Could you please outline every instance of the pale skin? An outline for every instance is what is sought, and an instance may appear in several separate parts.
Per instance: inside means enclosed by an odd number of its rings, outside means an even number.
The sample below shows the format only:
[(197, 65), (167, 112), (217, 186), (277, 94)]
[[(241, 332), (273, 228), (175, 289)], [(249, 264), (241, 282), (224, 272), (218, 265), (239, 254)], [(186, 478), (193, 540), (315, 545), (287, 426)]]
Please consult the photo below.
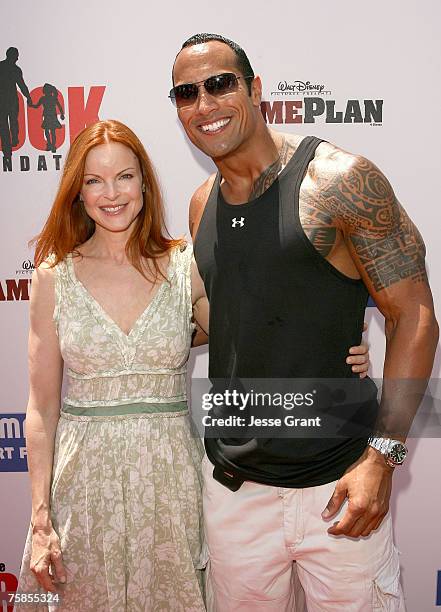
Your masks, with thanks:
[[(95, 234), (78, 249), (83, 256), (74, 259), (75, 272), (78, 279), (95, 298), (124, 333), (128, 334), (136, 321), (151, 301), (163, 279), (148, 280), (135, 269), (126, 256), (125, 246), (142, 205), (142, 178), (138, 160), (129, 148), (119, 143), (111, 143), (95, 147), (88, 153), (81, 195), (88, 214), (96, 223)], [(63, 564), (59, 538), (52, 525), (50, 510), (50, 488), (56, 430), (59, 417), (63, 362), (53, 319), (55, 303), (54, 290), (54, 271), (43, 264), (34, 273), (30, 309), (29, 359), (30, 391), (27, 413), (27, 446), (32, 495), (32, 521), (33, 531), (31, 568), (42, 587), (47, 591), (56, 592), (58, 582), (66, 582), (66, 572)], [(192, 267), (192, 299), (195, 317), (201, 327), (208, 331), (208, 302), (195, 263)], [(168, 254), (159, 261), (163, 273), (167, 270)], [(145, 272), (151, 272), (149, 262), (145, 261)]]
[[(328, 143), (321, 143), (302, 183), (299, 201), (302, 227), (315, 248), (338, 270), (349, 277), (362, 279), (385, 318), (386, 350), (383, 375), (386, 384), (402, 379), (420, 379), (422, 391), (431, 371), (438, 338), (438, 328), (424, 266), (424, 244), (416, 228), (397, 201), (390, 185), (382, 173), (367, 159), (343, 151)], [(240, 204), (259, 196), (275, 180), (282, 164), (287, 164), (303, 137), (279, 133), (267, 128), (260, 111), (262, 88), (261, 79), (255, 76), (249, 94), (244, 79), (239, 79), (237, 90), (220, 97), (212, 96), (200, 85), (197, 101), (178, 110), (179, 118), (191, 142), (214, 160), (222, 177), (221, 188), (225, 200), (230, 204)], [(342, 519), (328, 529), (329, 534), (355, 537), (366, 536), (379, 527), (389, 508), (393, 469), (387, 466), (379, 452), (368, 446), (358, 461), (351, 465), (337, 483), (334, 493), (322, 514), (324, 520), (332, 520), (347, 498), (348, 504)], [(184, 48), (177, 56), (173, 71), (174, 85), (202, 82), (211, 76), (230, 71), (241, 77), (233, 51), (221, 41), (212, 41)], [(190, 228), (194, 239), (214, 180), (214, 175), (196, 190), (190, 203)], [(382, 396), (380, 412), (404, 414), (403, 419), (410, 422), (419, 402), (409, 402), (404, 410), (399, 394)], [(404, 434), (391, 436), (404, 441)], [(381, 431), (388, 437), (386, 425)]]

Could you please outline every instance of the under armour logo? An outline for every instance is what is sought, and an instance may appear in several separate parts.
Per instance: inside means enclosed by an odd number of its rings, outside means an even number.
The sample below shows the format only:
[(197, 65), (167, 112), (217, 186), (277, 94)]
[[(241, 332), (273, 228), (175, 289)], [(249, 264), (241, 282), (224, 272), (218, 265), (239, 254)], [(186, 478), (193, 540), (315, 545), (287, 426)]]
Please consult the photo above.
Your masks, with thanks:
[(242, 217), (239, 219), (237, 219), (236, 217), (232, 219), (232, 225), (230, 225), (234, 228), (238, 225), (241, 227), (243, 227), (245, 223), (245, 219), (246, 218)]

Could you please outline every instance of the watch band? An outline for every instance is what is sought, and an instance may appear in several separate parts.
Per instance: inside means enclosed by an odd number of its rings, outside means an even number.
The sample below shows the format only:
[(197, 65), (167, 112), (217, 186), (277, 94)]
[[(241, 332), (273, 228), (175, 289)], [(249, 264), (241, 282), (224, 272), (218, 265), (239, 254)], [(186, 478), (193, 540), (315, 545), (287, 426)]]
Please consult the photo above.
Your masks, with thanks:
[[(401, 441), (389, 438), (375, 437), (370, 437), (368, 440), (368, 444), (379, 452), (384, 456), (386, 464), (391, 467), (395, 467), (403, 463), (408, 451), (405, 445)], [(393, 455), (393, 450), (397, 448), (398, 446), (402, 456), (399, 461)]]
[(382, 454), (385, 455), (389, 449), (389, 446), (391, 442), (396, 442), (390, 438), (376, 437), (369, 437), (368, 442), (368, 444), (377, 450)]

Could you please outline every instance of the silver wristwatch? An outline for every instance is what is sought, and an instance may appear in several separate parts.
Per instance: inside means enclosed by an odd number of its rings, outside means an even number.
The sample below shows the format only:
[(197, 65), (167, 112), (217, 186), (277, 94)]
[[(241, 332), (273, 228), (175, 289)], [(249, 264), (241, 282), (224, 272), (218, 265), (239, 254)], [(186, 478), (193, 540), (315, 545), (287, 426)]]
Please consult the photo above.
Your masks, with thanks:
[(400, 441), (388, 438), (375, 437), (371, 437), (367, 440), (369, 445), (381, 453), (384, 457), (387, 465), (391, 467), (395, 467), (402, 464), (404, 461), (408, 452), (407, 447)]

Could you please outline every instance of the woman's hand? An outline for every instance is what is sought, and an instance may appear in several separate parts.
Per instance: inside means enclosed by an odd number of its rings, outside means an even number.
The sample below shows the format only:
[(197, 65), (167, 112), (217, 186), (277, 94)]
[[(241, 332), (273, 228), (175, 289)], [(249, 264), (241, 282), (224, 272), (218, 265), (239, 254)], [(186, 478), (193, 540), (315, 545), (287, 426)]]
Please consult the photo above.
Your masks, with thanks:
[(43, 528), (34, 528), (32, 538), (32, 553), (30, 563), (30, 568), (40, 585), (47, 591), (57, 592), (57, 582), (66, 583), (66, 574), (62, 560), (60, 541), (53, 527)]
[[(369, 349), (367, 344), (362, 343), (362, 344), (354, 347), (350, 347), (349, 351), (349, 355), (346, 359), (346, 363), (352, 365), (352, 371), (355, 373), (359, 373), (360, 378), (366, 378), (370, 363), (369, 358)], [(367, 325), (365, 322), (363, 326), (363, 331), (367, 331)]]

